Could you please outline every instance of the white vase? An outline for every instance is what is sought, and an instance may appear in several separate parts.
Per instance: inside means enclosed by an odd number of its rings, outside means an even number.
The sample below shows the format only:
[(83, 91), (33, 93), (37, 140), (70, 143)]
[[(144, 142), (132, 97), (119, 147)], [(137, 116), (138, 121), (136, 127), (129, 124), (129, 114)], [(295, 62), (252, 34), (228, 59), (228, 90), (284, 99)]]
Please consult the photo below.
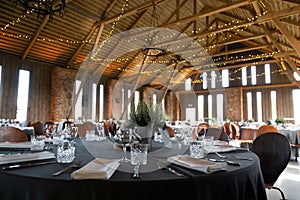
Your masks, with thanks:
[(137, 127), (136, 132), (142, 139), (141, 143), (149, 144), (150, 150), (151, 148), (151, 146), (154, 133), (154, 129), (151, 127)]

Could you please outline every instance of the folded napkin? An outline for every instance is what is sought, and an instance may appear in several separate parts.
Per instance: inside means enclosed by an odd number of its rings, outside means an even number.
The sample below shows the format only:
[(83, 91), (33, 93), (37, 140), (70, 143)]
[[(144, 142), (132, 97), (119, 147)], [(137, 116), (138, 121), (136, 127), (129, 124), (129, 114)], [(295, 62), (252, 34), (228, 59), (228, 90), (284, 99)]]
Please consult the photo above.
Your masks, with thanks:
[(227, 170), (227, 163), (225, 162), (213, 162), (201, 159), (199, 159), (192, 157), (188, 155), (181, 155), (177, 156), (169, 157), (167, 160), (168, 162), (181, 166), (191, 169), (195, 170), (209, 174), (210, 173), (217, 172), (215, 171)]
[(42, 151), (44, 152), (28, 153), (18, 154), (14, 154), (4, 155), (0, 156), (0, 164), (5, 164), (21, 162), (31, 161), (40, 160), (51, 159), (55, 158), (55, 154), (47, 151)]
[(0, 148), (15, 149), (30, 149), (31, 147), (31, 143), (29, 142), (0, 142)]
[(204, 148), (208, 153), (221, 152), (227, 152), (237, 150), (237, 147), (236, 147), (229, 145), (217, 145), (219, 146), (214, 145), (210, 145), (208, 146), (204, 146)]
[(214, 140), (213, 145), (218, 146), (224, 145), (228, 145), (228, 142), (219, 140)]
[(74, 179), (109, 179), (115, 171), (119, 166), (120, 165), (119, 160), (114, 159), (114, 160), (100, 158), (96, 158), (81, 168), (75, 171), (71, 174), (71, 177)]

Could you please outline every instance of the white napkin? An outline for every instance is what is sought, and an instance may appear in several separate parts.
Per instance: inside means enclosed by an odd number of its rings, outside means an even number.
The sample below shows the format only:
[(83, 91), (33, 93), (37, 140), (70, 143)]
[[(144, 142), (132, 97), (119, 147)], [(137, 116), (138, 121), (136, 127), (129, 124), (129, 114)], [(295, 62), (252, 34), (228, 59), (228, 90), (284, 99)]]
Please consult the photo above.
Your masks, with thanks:
[(114, 160), (105, 159), (101, 158), (96, 158), (81, 168), (75, 171), (71, 174), (71, 177), (74, 179), (109, 179), (115, 171), (119, 166), (120, 165), (119, 160), (114, 159)]
[(38, 160), (50, 159), (55, 158), (55, 154), (47, 151), (42, 151), (44, 152), (28, 153), (18, 154), (14, 154), (4, 155), (0, 156), (0, 164), (7, 164), (11, 163), (22, 162)]
[(28, 148), (29, 150), (31, 147), (31, 143), (29, 142), (0, 142), (0, 148), (10, 148), (17, 149), (21, 148), (19, 149), (24, 149)]
[(225, 162), (213, 162), (202, 159), (198, 159), (190, 156), (188, 155), (181, 155), (177, 156), (170, 157), (166, 160), (169, 162), (175, 164), (195, 170), (209, 174), (210, 173), (217, 172), (215, 171), (227, 170), (227, 163)]
[(237, 150), (237, 147), (236, 147), (229, 145), (222, 145), (214, 146), (216, 145), (212, 145), (210, 146), (204, 146), (204, 148), (208, 153), (221, 152), (227, 152)]

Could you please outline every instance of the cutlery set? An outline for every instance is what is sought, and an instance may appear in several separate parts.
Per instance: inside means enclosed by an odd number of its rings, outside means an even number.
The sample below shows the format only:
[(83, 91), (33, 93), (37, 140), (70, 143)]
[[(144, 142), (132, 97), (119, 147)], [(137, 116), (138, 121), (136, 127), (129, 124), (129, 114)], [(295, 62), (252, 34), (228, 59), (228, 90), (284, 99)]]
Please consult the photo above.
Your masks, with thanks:
[(57, 162), (54, 160), (49, 161), (38, 162), (30, 163), (26, 163), (16, 164), (4, 166), (3, 165), (1, 169), (4, 170), (13, 169), (26, 167), (37, 166), (39, 165), (52, 164)]

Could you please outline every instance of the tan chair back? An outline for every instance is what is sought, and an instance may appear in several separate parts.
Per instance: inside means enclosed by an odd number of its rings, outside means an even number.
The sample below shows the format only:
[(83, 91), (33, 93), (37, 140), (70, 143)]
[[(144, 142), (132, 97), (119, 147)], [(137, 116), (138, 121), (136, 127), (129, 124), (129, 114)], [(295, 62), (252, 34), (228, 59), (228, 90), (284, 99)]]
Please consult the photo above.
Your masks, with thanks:
[(5, 126), (1, 126), (0, 129), (0, 142), (24, 142), (28, 141), (28, 137), (26, 133), (23, 131), (17, 128), (13, 127)]
[(271, 125), (264, 125), (260, 127), (259, 127), (256, 137), (257, 137), (263, 134), (270, 132), (274, 132), (279, 133), (278, 129), (275, 127)]

